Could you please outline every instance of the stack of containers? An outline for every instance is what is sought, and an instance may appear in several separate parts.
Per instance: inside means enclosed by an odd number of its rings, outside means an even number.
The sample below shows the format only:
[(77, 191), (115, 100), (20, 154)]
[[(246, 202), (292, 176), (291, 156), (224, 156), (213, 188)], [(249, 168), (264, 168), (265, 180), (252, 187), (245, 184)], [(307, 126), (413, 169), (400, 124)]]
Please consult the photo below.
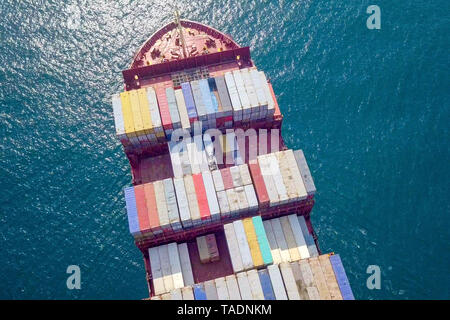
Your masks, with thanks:
[(181, 83), (181, 88), (183, 95), (185, 103), (190, 124), (192, 125), (194, 122), (198, 120), (198, 116), (195, 104), (193, 97), (193, 94), (191, 89), (191, 85), (188, 83)]
[(242, 106), (238, 91), (236, 85), (233, 75), (231, 72), (226, 72), (224, 76), (228, 91), (232, 106), (233, 110), (233, 121), (237, 124), (238, 124), (243, 120)]
[(196, 240), (199, 256), (201, 263), (206, 263), (218, 261), (220, 258), (218, 249), (216, 241), (214, 234), (207, 234), (209, 235), (197, 237)]
[(218, 102), (221, 108), (222, 113), (222, 117), (220, 117), (220, 122), (218, 118), (218, 125), (222, 126), (226, 128), (231, 128), (233, 124), (233, 109), (231, 100), (229, 95), (224, 76), (214, 77), (214, 82), (217, 90)]
[(250, 120), (251, 108), (250, 101), (247, 92), (246, 92), (244, 84), (240, 70), (236, 70), (232, 72), (237, 92), (241, 103), (242, 111), (242, 121), (247, 122)]
[(233, 269), (235, 273), (245, 270), (249, 270), (253, 268), (259, 268), (273, 263), (273, 261), (270, 248), (264, 228), (262, 226), (262, 221), (260, 215), (252, 218), (247, 218), (243, 220), (238, 220), (228, 224), (224, 225), (225, 234)]
[(168, 106), (170, 117), (172, 122), (172, 126), (174, 130), (182, 128), (181, 121), (179, 113), (175, 94), (175, 90), (170, 87), (165, 89), (166, 91), (166, 95)]

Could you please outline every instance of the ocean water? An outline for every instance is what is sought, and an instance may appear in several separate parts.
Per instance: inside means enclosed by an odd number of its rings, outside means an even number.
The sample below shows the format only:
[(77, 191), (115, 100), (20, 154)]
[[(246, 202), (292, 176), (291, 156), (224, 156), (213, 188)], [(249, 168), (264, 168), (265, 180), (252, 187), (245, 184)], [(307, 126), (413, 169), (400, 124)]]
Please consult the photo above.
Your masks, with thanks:
[[(256, 1), (177, 1), (184, 18), (203, 22), (229, 34), (241, 45), (250, 45), (255, 64), (270, 76), (284, 116), (283, 135), (288, 147), (304, 149), (318, 190), (312, 218), (323, 251), (340, 253), (355, 295), (358, 299), (450, 299), (449, 162), (449, 1), (376, 1)], [(148, 37), (172, 18), (171, 8), (163, 1), (120, 0), (60, 1), (3, 0), (0, 4), (0, 182), (0, 299), (139, 299), (147, 296), (143, 261), (128, 232), (122, 188), (131, 182), (129, 164), (115, 136), (110, 95), (122, 89), (121, 70), (127, 68), (135, 52)], [(368, 30), (366, 9), (371, 3), (381, 7), (381, 30)], [(81, 290), (68, 290), (66, 269), (70, 264), (81, 267)], [(378, 265), (381, 271), (381, 290), (369, 290), (366, 285), (368, 265)]]

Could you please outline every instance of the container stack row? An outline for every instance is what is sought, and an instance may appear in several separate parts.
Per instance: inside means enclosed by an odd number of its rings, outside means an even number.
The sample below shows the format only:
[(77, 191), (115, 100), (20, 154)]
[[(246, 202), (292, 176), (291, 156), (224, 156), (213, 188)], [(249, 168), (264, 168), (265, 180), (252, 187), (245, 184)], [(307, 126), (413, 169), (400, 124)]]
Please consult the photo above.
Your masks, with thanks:
[(273, 264), (259, 270), (254, 269), (188, 286), (175, 289), (169, 293), (155, 296), (151, 299), (161, 300), (354, 300), (353, 295), (339, 255), (332, 255), (326, 254), (320, 256), (293, 262), (283, 262), (279, 264)]
[(254, 216), (256, 217), (237, 220), (232, 223), (225, 224), (224, 227), (227, 245), (230, 255), (233, 271), (235, 273), (256, 268), (260, 268), (272, 264), (273, 260), (267, 236), (260, 216)]
[(161, 246), (149, 248), (149, 256), (152, 279), (153, 279), (153, 287), (155, 295), (160, 295), (172, 292), (174, 290), (181, 289), (187, 286), (194, 285), (194, 279), (187, 244), (183, 243), (179, 244), (175, 243), (171, 243)]
[(116, 132), (117, 137), (122, 143), (127, 151), (142, 150), (157, 144), (169, 141), (174, 130), (182, 129), (186, 132), (193, 132), (195, 122), (201, 123), (202, 131), (212, 128), (231, 128), (247, 122), (256, 121), (264, 121), (268, 122), (273, 121), (276, 101), (274, 94), (267, 81), (265, 74), (255, 68), (247, 68), (225, 73), (225, 75), (182, 83), (180, 87), (176, 88), (164, 85), (159, 85), (123, 92), (112, 96), (112, 101)]

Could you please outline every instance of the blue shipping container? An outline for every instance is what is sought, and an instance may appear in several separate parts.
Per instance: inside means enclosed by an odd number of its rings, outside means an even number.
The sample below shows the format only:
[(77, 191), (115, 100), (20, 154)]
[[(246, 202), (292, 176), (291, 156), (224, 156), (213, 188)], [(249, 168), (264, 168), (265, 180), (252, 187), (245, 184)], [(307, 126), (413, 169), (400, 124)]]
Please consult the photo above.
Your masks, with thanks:
[(258, 273), (263, 292), (265, 300), (276, 300), (275, 294), (274, 294), (271, 282), (270, 277), (267, 270), (263, 269), (264, 270), (259, 270)]
[(181, 86), (182, 87), (182, 91), (186, 106), (188, 114), (189, 119), (192, 119), (197, 118), (197, 113), (190, 84), (188, 83), (182, 83)]
[(199, 84), (205, 106), (206, 112), (209, 116), (210, 114), (212, 118), (215, 118), (215, 114), (218, 110), (218, 108), (213, 106), (213, 103), (211, 97), (211, 93), (209, 88), (208, 81), (205, 79), (201, 79), (203, 80), (199, 80)]
[(135, 195), (133, 187), (129, 187), (124, 189), (126, 204), (127, 213), (130, 233), (133, 235), (140, 235), (140, 231), (138, 218), (137, 211)]
[(340, 257), (338, 254), (334, 254), (336, 255), (331, 255), (329, 258), (339, 286), (343, 299), (344, 300), (353, 300), (355, 299), (350, 286), (347, 276)]
[(193, 288), (195, 300), (207, 300), (206, 294), (204, 286), (204, 284), (202, 283), (198, 284), (194, 284)]

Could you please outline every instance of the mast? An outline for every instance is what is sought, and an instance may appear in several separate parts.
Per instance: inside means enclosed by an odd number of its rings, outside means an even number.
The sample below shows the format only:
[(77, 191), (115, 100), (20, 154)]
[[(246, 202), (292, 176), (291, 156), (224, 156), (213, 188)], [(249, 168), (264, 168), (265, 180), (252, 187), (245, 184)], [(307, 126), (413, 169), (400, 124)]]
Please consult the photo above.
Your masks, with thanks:
[(187, 58), (188, 57), (186, 49), (186, 45), (182, 28), (180, 21), (178, 8), (175, 8), (175, 22), (177, 26), (180, 37), (181, 42), (182, 44), (183, 58)]

